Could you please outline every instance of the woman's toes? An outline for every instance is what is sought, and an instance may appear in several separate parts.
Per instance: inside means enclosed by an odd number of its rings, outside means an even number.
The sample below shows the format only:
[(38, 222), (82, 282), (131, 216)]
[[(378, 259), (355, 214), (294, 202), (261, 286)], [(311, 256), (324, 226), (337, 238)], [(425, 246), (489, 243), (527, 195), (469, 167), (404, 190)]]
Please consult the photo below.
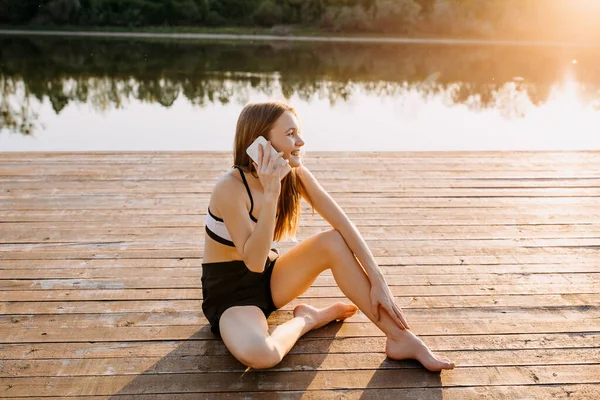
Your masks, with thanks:
[(434, 358), (431, 362), (427, 362), (424, 360), (419, 360), (425, 367), (433, 371), (437, 371), (445, 369), (453, 369), (456, 365), (447, 358), (435, 355), (432, 354)]
[(327, 323), (338, 320), (343, 320), (352, 316), (357, 312), (358, 308), (354, 305), (339, 302), (322, 309), (315, 308), (306, 304), (300, 304), (295, 307), (293, 313), (294, 317), (303, 317), (311, 321), (312, 329), (316, 329), (327, 324)]
[(397, 341), (388, 339), (386, 343), (386, 355), (390, 358), (400, 360), (409, 358), (418, 360), (424, 367), (431, 371), (439, 371), (445, 369), (450, 369), (454, 368), (454, 363), (444, 357), (436, 355), (430, 351), (428, 347), (410, 331), (403, 331), (404, 339)]
[(335, 314), (335, 320), (343, 320), (348, 318), (352, 316), (357, 312), (358, 308), (358, 307), (352, 304), (338, 303), (337, 303), (330, 307), (332, 307)]
[(454, 365), (454, 364), (451, 360), (444, 356), (442, 356), (436, 355), (436, 356), (439, 360), (447, 363), (450, 364)]
[(442, 360), (446, 365), (444, 366), (448, 369), (452, 369), (455, 368), (455, 363), (448, 359), (444, 357)]

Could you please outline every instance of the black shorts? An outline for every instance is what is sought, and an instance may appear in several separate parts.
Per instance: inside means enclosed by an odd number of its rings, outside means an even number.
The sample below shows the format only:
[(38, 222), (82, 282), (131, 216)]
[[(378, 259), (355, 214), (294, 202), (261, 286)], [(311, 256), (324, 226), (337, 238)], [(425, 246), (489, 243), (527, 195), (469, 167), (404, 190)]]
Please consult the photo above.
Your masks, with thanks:
[(260, 273), (250, 271), (242, 260), (202, 264), (202, 290), (203, 298), (202, 309), (211, 326), (211, 331), (220, 337), (219, 322), (221, 316), (226, 309), (235, 306), (253, 305), (259, 307), (267, 318), (276, 309), (271, 296), (270, 282), (273, 269), (276, 260), (267, 259), (264, 271)]

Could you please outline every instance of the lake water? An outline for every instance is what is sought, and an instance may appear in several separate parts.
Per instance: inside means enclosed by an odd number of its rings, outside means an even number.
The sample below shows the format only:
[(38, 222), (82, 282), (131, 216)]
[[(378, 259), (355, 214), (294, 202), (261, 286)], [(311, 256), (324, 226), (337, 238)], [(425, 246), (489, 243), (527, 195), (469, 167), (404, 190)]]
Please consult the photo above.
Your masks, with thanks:
[(295, 107), (300, 115), (307, 151), (364, 150), (600, 150), (600, 48), (525, 46), (428, 45), (205, 41), (16, 37), (0, 36), (0, 151), (205, 150), (231, 150), (237, 116), (245, 103), (269, 100), (285, 100)]

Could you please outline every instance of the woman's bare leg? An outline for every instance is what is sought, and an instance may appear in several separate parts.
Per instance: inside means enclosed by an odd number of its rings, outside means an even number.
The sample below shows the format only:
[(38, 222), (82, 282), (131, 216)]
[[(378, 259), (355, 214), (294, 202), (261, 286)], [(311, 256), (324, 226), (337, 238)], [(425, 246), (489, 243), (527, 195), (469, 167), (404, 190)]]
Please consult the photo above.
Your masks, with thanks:
[(245, 365), (257, 369), (270, 368), (278, 364), (291, 349), (298, 339), (307, 332), (324, 325), (334, 320), (343, 320), (353, 315), (357, 310), (356, 306), (341, 303), (337, 303), (323, 309), (318, 309), (309, 306), (299, 305), (294, 309), (294, 318), (269, 330), (265, 316), (259, 308), (254, 306), (243, 306), (231, 307), (224, 312), (220, 320), (220, 331), (223, 341), (233, 356)]
[(408, 358), (417, 359), (429, 370), (454, 369), (454, 364), (446, 358), (434, 355), (421, 340), (414, 335), (410, 330), (401, 329), (384, 310), (380, 309), (380, 319), (376, 321), (370, 302), (370, 282), (365, 272), (360, 265), (338, 231), (331, 230), (310, 237), (293, 248), (279, 258), (275, 265), (271, 279), (271, 288), (274, 302), (277, 307), (281, 307), (305, 292), (323, 270), (330, 268), (337, 283), (344, 294), (372, 321), (385, 333), (388, 339), (386, 345), (386, 354), (392, 359), (404, 359)]
[(295, 307), (293, 312), (294, 318), (278, 326), (269, 329), (270, 337), (274, 344), (280, 351), (281, 357), (288, 353), (299, 338), (310, 330), (317, 329), (333, 321), (342, 321), (354, 315), (358, 309), (356, 306), (338, 302), (327, 307), (320, 309), (307, 305), (301, 304)]

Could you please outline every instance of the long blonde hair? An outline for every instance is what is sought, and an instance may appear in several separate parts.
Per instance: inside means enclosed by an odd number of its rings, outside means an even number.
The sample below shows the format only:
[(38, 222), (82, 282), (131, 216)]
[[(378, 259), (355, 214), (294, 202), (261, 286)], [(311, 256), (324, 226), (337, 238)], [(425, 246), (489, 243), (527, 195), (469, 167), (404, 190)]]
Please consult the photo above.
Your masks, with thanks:
[[(281, 102), (250, 103), (242, 110), (237, 122), (233, 153), (234, 165), (240, 167), (243, 171), (251, 173), (257, 178), (257, 174), (251, 159), (246, 152), (247, 147), (259, 136), (267, 138), (275, 122), (286, 110), (298, 117), (293, 108)], [(289, 238), (294, 238), (300, 219), (300, 205), (302, 184), (293, 167), (291, 172), (284, 177), (281, 183), (281, 192), (278, 200), (277, 211), (277, 216), (274, 234), (274, 241)]]

